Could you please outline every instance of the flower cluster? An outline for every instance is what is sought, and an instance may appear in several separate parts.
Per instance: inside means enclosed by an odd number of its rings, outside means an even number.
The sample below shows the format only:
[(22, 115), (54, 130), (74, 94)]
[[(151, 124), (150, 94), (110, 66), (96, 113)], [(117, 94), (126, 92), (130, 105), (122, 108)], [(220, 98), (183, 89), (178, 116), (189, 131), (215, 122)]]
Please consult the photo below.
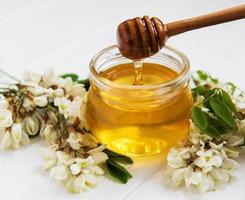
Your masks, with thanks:
[(86, 107), (87, 91), (89, 84), (87, 80), (78, 80), (77, 74), (68, 74), (61, 76), (56, 75), (51, 69), (43, 75), (32, 72), (24, 72), (23, 81), (15, 84), (0, 88), (0, 144), (2, 149), (16, 149), (23, 145), (27, 144), (31, 138), (38, 135), (42, 137), (51, 148), (42, 150), (41, 155), (45, 162), (44, 169), (49, 171), (50, 177), (58, 181), (62, 182), (67, 190), (72, 193), (79, 193), (92, 187), (96, 184), (97, 177), (104, 174), (104, 170), (101, 167), (103, 164), (110, 174), (125, 184), (128, 179), (132, 177), (125, 168), (117, 163), (118, 158), (126, 164), (131, 164), (132, 160), (129, 158), (106, 149), (105, 145), (99, 143), (89, 130), (85, 116)]
[[(204, 93), (201, 96), (200, 91), (202, 86), (197, 85), (197, 88), (193, 89), (195, 102), (193, 106), (194, 108), (199, 107), (194, 112), (190, 121), (190, 133), (186, 141), (185, 141), (178, 147), (171, 149), (167, 157), (167, 166), (166, 175), (171, 184), (175, 187), (179, 187), (184, 186), (188, 189), (196, 189), (200, 191), (211, 191), (216, 189), (217, 185), (228, 182), (232, 179), (234, 170), (239, 167), (239, 163), (234, 159), (238, 158), (245, 143), (245, 122), (244, 115), (241, 111), (245, 102), (244, 92), (235, 92), (236, 88), (231, 89), (231, 84), (221, 84), (215, 78), (210, 85), (210, 77), (203, 72), (199, 72), (199, 80), (195, 79), (196, 83), (204, 82), (205, 88), (208, 88), (209, 94)], [(212, 99), (216, 95), (215, 88), (222, 89), (225, 98), (224, 104), (227, 105), (224, 111), (227, 107), (234, 108), (234, 113), (230, 114), (234, 117), (235, 123), (235, 128), (227, 127), (227, 124), (234, 119), (228, 118), (230, 115), (219, 115), (217, 118), (212, 112), (219, 114), (219, 110), (217, 110), (211, 99), (211, 108), (210, 105), (210, 95)], [(226, 94), (229, 94), (231, 101), (229, 99)], [(208, 120), (204, 119), (206, 115)], [(220, 95), (219, 99), (223, 99)], [(207, 105), (207, 101), (209, 101), (209, 105)], [(223, 125), (219, 127), (219, 123)], [(210, 112), (212, 108), (214, 111)], [(212, 119), (210, 122), (208, 118)], [(205, 128), (206, 125), (209, 128)], [(233, 106), (232, 101), (235, 105)]]
[[(235, 148), (244, 143), (244, 137), (242, 142), (238, 139), (230, 139), (233, 140), (232, 144), (224, 140), (219, 142), (215, 141), (208, 137), (204, 138), (202, 132), (194, 130), (198, 128), (191, 122), (192, 126), (188, 142), (185, 147), (177, 148), (172, 149), (169, 153), (167, 157), (167, 161), (169, 168), (167, 172), (171, 180), (175, 187), (185, 186), (189, 189), (195, 188), (201, 191), (210, 191), (215, 189), (216, 185), (223, 183), (229, 182), (233, 175), (233, 171), (240, 165), (233, 159), (239, 157), (239, 150)], [(199, 137), (199, 141), (197, 141), (197, 137)]]
[(97, 176), (103, 175), (104, 171), (99, 165), (105, 162), (108, 158), (107, 154), (101, 151), (105, 150), (105, 145), (101, 145), (101, 146), (88, 152), (89, 156), (86, 158), (75, 157), (65, 153), (61, 151), (55, 151), (52, 149), (41, 149), (41, 155), (45, 162), (43, 166), (44, 169), (49, 171), (50, 177), (58, 181), (62, 182), (67, 190), (71, 193), (79, 193), (85, 190), (87, 190), (96, 185), (97, 181)]
[[(24, 82), (5, 88), (1, 91), (0, 110), (1, 147), (5, 149), (12, 148), (17, 148), (29, 142), (29, 138), (38, 134), (42, 135), (49, 144), (54, 145), (58, 148), (64, 145), (62, 140), (68, 140), (66, 143), (69, 143), (68, 137), (69, 128), (74, 128), (74, 124), (76, 124), (75, 128), (79, 129), (81, 134), (87, 127), (84, 115), (86, 102), (86, 91), (83, 84), (75, 84), (70, 77), (64, 79), (58, 76), (51, 70), (49, 70), (42, 76), (39, 74), (31, 72), (24, 72)], [(98, 145), (91, 142), (90, 146), (94, 148)]]
[[(28, 133), (24, 131), (22, 127), (21, 121), (18, 117), (15, 121), (13, 118), (14, 117), (12, 113), (13, 106), (10, 105), (8, 99), (3, 96), (1, 96), (0, 103), (0, 140), (1, 148), (12, 148), (16, 149), (20, 147), (20, 145), (23, 145), (29, 143), (29, 140)], [(26, 127), (29, 127), (30, 123), (25, 123)]]

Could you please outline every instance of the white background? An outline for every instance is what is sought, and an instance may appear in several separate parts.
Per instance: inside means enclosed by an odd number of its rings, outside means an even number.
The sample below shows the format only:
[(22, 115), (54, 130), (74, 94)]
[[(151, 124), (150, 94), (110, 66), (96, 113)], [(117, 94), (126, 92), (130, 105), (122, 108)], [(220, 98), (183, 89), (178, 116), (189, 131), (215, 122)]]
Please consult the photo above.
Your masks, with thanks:
[[(117, 25), (122, 21), (128, 18), (145, 15), (156, 16), (166, 22), (185, 18), (240, 4), (245, 2), (240, 0), (178, 0), (96, 0), (0, 0), (0, 67), (19, 78), (24, 69), (29, 69), (41, 72), (51, 67), (59, 73), (66, 72), (76, 72), (85, 78), (88, 73), (88, 64), (91, 57), (101, 49), (115, 43), (115, 33)], [(7, 152), (0, 152), (0, 199), (9, 200), (33, 200), (94, 199), (119, 200), (124, 199), (135, 200), (139, 199), (154, 200), (177, 200), (208, 200), (217, 199), (228, 200), (232, 199), (245, 200), (245, 158), (241, 159), (241, 167), (236, 173), (236, 179), (229, 184), (221, 187), (215, 192), (200, 194), (195, 194), (181, 190), (173, 191), (164, 186), (162, 163), (160, 159), (153, 164), (144, 159), (129, 168), (135, 177), (126, 185), (117, 184), (104, 178), (96, 189), (79, 195), (70, 195), (58, 184), (50, 180), (47, 174), (41, 170), (41, 160), (38, 153), (38, 148), (45, 145), (36, 140), (29, 145), (17, 151)], [(171, 38), (168, 43), (182, 51), (189, 57), (192, 70), (201, 69), (209, 72), (225, 81), (232, 81), (245, 90), (245, 19), (235, 22), (195, 31)]]

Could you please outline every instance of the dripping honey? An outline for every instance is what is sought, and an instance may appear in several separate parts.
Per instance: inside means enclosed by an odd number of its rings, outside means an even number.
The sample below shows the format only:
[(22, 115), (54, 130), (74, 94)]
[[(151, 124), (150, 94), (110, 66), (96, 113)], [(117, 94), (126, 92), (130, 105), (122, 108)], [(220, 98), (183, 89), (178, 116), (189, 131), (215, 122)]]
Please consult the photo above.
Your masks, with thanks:
[[(87, 112), (87, 119), (91, 130), (101, 143), (105, 143), (107, 147), (117, 152), (129, 155), (150, 155), (168, 151), (172, 147), (178, 144), (178, 142), (187, 137), (189, 126), (189, 113), (192, 102), (191, 93), (189, 89), (188, 84), (180, 85), (177, 91), (173, 94), (169, 90), (169, 94), (159, 96), (158, 92), (144, 89), (144, 86), (157, 85), (167, 83), (176, 79), (181, 73), (166, 66), (153, 63), (143, 63), (142, 68), (135, 69), (133, 63), (119, 64), (103, 70), (99, 73), (100, 78), (108, 81), (108, 84), (112, 83), (112, 87), (106, 90), (101, 90), (97, 85), (92, 82), (88, 97)], [(121, 86), (125, 86), (126, 90), (115, 87), (115, 84)], [(137, 91), (129, 89), (135, 85), (138, 87)], [(135, 70), (141, 70), (135, 75)], [(136, 79), (137, 76), (140, 77), (137, 83)]]

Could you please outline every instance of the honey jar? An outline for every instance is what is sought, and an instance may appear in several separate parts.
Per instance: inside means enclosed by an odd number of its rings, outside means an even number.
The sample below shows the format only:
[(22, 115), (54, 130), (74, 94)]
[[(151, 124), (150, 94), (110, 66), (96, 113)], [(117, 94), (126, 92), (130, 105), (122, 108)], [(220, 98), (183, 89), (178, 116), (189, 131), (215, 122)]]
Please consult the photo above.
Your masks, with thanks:
[(91, 85), (88, 96), (86, 116), (90, 130), (98, 139), (102, 143), (106, 144), (108, 148), (123, 154), (137, 156), (151, 155), (161, 153), (167, 153), (170, 148), (174, 146), (187, 137), (189, 130), (189, 118), (192, 101), (191, 91), (189, 87), (189, 62), (186, 56), (179, 51), (171, 47), (166, 46), (161, 51), (154, 55), (144, 59), (141, 71), (142, 80), (142, 84), (135, 84), (135, 69), (134, 62), (122, 56), (116, 46), (111, 46), (101, 51), (93, 57), (90, 63), (90, 79)]

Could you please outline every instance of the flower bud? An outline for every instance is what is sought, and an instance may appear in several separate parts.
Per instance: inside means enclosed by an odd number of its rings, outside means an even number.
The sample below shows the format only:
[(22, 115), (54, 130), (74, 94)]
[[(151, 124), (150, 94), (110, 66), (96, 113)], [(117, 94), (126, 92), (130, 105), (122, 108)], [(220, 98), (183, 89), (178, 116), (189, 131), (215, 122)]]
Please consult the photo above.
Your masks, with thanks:
[(2, 110), (3, 109), (7, 109), (9, 105), (8, 101), (4, 98), (2, 98), (2, 100), (0, 96), (0, 109)]
[(40, 128), (40, 123), (38, 119), (36, 119), (38, 118), (34, 116), (30, 117), (31, 116), (27, 117), (26, 117), (23, 122), (23, 128), (25, 132), (29, 135), (33, 136), (37, 134)]
[(58, 121), (56, 114), (54, 112), (50, 111), (49, 113), (48, 111), (49, 120), (50, 118), (51, 123), (55, 125), (56, 123), (57, 125)]
[(36, 105), (40, 107), (45, 107), (48, 103), (47, 97), (45, 96), (37, 96), (39, 97), (34, 97), (34, 99), (33, 100)]
[(0, 110), (0, 128), (4, 128), (9, 127), (13, 124), (12, 116), (12, 112), (6, 109), (2, 110)]
[(41, 75), (37, 73), (29, 71), (25, 71), (23, 74), (23, 79), (28, 82), (30, 82), (39, 83), (41, 80)]

